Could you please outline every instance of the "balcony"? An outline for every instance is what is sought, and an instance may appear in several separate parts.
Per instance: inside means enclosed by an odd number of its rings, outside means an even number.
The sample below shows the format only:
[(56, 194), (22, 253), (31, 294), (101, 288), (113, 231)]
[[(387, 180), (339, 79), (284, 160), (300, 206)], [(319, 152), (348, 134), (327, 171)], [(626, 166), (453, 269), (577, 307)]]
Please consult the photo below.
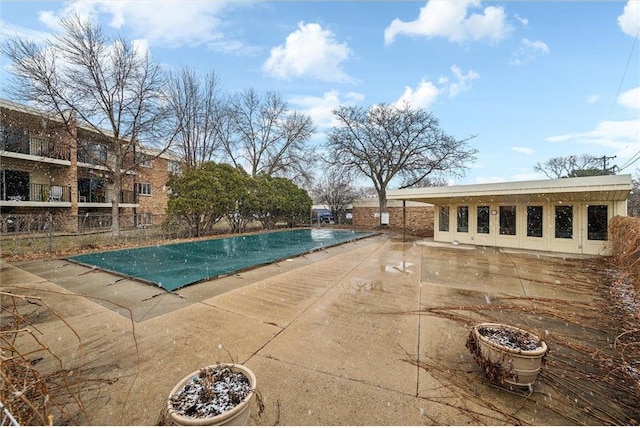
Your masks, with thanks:
[(71, 156), (69, 147), (59, 142), (57, 143), (37, 138), (30, 138), (25, 136), (20, 138), (14, 138), (0, 141), (0, 151), (28, 155), (43, 158), (70, 161)]
[(13, 205), (23, 205), (22, 202), (40, 202), (51, 203), (56, 202), (71, 203), (71, 186), (65, 186), (34, 183), (14, 182), (8, 182), (6, 188), (2, 190), (1, 200), (13, 202)]
[[(111, 193), (109, 190), (105, 190), (101, 188), (95, 188), (97, 189), (84, 190), (79, 190), (78, 201), (79, 203), (102, 204), (111, 204)], [(121, 191), (119, 202), (121, 204), (136, 204), (134, 191)]]

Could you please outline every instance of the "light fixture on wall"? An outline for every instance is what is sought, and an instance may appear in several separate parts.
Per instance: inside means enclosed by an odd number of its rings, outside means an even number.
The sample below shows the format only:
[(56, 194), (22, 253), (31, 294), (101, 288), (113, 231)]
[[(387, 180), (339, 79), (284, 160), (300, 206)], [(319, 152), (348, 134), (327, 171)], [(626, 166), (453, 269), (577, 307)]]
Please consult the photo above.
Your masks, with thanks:
[(491, 210), (491, 215), (497, 215), (497, 210), (493, 209), (495, 210)]

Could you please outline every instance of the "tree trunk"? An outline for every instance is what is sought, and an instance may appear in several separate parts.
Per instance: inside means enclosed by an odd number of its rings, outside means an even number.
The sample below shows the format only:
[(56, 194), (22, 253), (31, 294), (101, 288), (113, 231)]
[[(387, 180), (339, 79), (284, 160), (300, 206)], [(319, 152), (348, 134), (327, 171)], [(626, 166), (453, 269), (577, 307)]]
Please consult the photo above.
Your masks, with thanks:
[(381, 188), (378, 192), (380, 215), (379, 221), (379, 225), (382, 229), (383, 228), (388, 226), (382, 222), (384, 213), (387, 213), (388, 211), (386, 195), (386, 190), (385, 188)]
[(115, 171), (113, 179), (114, 186), (113, 187), (113, 191), (111, 195), (112, 213), (112, 236), (118, 237), (120, 233), (119, 214), (119, 205), (120, 195), (122, 187), (122, 182), (121, 178), (120, 171)]

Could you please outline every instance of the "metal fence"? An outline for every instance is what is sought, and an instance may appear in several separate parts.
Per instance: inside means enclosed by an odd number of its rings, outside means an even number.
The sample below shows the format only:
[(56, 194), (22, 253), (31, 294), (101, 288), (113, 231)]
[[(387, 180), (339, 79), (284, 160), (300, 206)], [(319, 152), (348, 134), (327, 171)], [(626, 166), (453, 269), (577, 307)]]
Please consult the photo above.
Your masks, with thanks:
[[(93, 213), (76, 216), (44, 214), (24, 215), (0, 215), (0, 249), (2, 256), (17, 256), (42, 255), (125, 245), (146, 243), (187, 236), (187, 232), (182, 231), (174, 225), (170, 230), (166, 226), (166, 216), (146, 214), (119, 216), (120, 232), (116, 237), (112, 232), (112, 218), (110, 214)], [(227, 224), (222, 222), (218, 227), (219, 233), (224, 233), (229, 229)]]
[[(116, 237), (112, 232), (112, 218), (110, 214), (102, 213), (90, 213), (76, 216), (43, 214), (23, 215), (0, 215), (0, 252), (3, 257), (37, 257), (53, 254), (75, 253), (79, 251), (135, 245), (147, 245), (172, 239), (187, 238), (194, 237), (193, 226), (177, 219), (170, 219), (165, 215), (138, 214), (134, 215), (123, 215), (119, 217), (120, 232)], [(200, 237), (231, 233), (231, 228), (226, 220), (221, 220)], [(263, 229), (259, 222), (248, 225), (247, 231), (254, 231)]]

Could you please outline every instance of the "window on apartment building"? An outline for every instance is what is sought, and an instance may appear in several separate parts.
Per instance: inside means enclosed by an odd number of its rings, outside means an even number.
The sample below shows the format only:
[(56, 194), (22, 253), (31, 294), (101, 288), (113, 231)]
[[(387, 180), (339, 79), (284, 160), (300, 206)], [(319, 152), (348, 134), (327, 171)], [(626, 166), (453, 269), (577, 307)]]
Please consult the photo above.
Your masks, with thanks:
[(527, 237), (543, 237), (543, 206), (527, 206)]
[(138, 195), (151, 195), (152, 193), (152, 187), (150, 183), (136, 183), (136, 190)]
[(499, 221), (500, 227), (499, 231), (500, 235), (509, 235), (511, 236), (516, 235), (516, 206), (500, 206), (499, 213)]
[(489, 227), (490, 221), (490, 206), (477, 206), (477, 234), (488, 234), (490, 231)]
[(28, 146), (28, 133), (26, 130), (17, 128), (12, 126), (0, 125), (0, 150), (4, 151), (4, 150), (17, 153), (23, 153), (28, 154), (29, 147)]
[(608, 205), (589, 205), (587, 208), (587, 216), (588, 228), (587, 232), (588, 240), (607, 240), (608, 230)]
[(449, 232), (449, 206), (440, 206), (439, 209), (439, 231), (444, 232)]
[(460, 206), (457, 210), (457, 232), (465, 232), (465, 233), (469, 231), (469, 206)]
[(573, 206), (564, 206), (560, 205), (555, 207), (555, 238), (568, 239), (573, 239)]
[(168, 161), (168, 170), (170, 173), (177, 174), (181, 173), (181, 166), (179, 162), (173, 161)]

